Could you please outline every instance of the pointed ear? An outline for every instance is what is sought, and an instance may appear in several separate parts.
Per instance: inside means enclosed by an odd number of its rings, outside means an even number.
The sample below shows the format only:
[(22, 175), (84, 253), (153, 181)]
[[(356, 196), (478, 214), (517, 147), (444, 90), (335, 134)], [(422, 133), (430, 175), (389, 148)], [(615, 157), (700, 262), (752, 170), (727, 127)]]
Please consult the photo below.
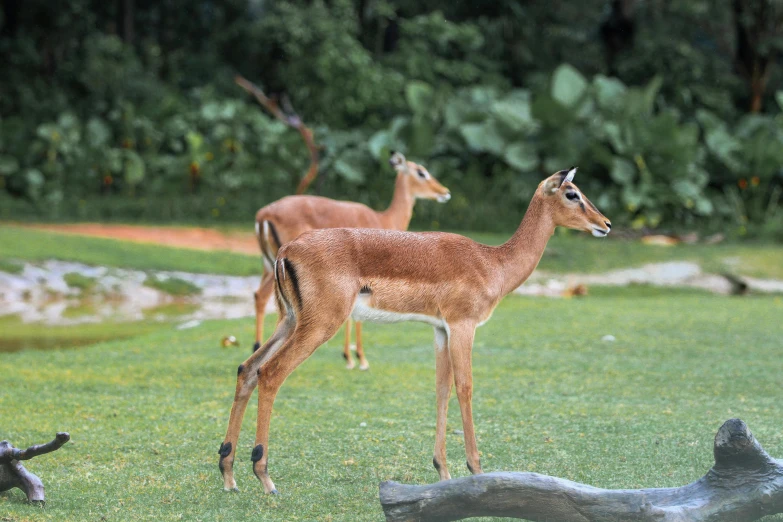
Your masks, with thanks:
[(406, 165), (406, 160), (403, 154), (399, 152), (392, 151), (391, 156), (389, 160), (390, 165), (397, 171), (405, 169)]
[(572, 168), (568, 170), (561, 183), (561, 185), (568, 182), (569, 183), (573, 181), (575, 174), (577, 170), (577, 167), (572, 167)]
[(557, 176), (551, 177), (545, 181), (543, 187), (543, 191), (545, 195), (551, 195), (555, 193), (559, 190), (561, 183), (561, 179)]

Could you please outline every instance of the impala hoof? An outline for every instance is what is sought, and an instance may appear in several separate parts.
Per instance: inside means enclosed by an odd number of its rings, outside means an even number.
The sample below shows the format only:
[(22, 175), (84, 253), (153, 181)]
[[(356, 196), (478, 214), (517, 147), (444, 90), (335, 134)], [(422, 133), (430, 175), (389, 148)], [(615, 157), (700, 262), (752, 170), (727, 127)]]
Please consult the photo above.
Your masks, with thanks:
[(274, 489), (269, 492), (270, 495), (279, 495), (279, 493), (277, 489)]
[(259, 341), (256, 341), (253, 346), (253, 353), (254, 353), (259, 349), (261, 345)]
[(359, 369), (363, 371), (365, 371), (369, 369), (370, 367), (369, 363), (365, 363), (367, 362), (360, 364)]
[(355, 363), (352, 361), (351, 361), (345, 365), (347, 370), (351, 370), (355, 367)]
[(239, 491), (238, 487), (234, 486), (233, 488), (224, 488), (224, 491), (227, 492), (232, 492), (239, 493)]

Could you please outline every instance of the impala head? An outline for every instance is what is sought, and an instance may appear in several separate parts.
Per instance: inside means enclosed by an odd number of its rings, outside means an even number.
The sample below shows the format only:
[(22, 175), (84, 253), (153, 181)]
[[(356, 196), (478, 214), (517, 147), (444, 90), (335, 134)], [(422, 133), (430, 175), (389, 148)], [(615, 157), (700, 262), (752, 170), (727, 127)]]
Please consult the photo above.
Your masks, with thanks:
[(596, 237), (605, 237), (611, 231), (611, 223), (572, 182), (577, 169), (573, 168), (560, 171), (541, 182), (539, 188), (545, 199), (553, 209), (552, 213), (556, 226), (560, 226), (592, 233)]
[(409, 181), (408, 186), (411, 194), (414, 198), (425, 199), (434, 199), (442, 203), (447, 202), (450, 198), (450, 191), (429, 173), (426, 168), (419, 164), (406, 160), (403, 154), (396, 152), (392, 152), (389, 162), (398, 174), (402, 174), (408, 176)]

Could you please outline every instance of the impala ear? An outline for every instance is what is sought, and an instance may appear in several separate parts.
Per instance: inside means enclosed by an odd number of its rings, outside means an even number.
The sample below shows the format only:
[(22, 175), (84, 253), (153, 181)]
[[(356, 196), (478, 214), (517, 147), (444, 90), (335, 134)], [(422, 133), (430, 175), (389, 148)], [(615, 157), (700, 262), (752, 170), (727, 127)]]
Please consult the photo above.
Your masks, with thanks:
[(565, 183), (569, 183), (573, 181), (575, 174), (577, 170), (577, 167), (572, 167), (572, 168), (568, 170), (563, 179), (560, 185), (564, 184)]
[(406, 160), (403, 154), (399, 152), (393, 151), (389, 160), (389, 164), (396, 170), (399, 171), (405, 169), (406, 165)]
[(544, 184), (544, 194), (554, 194), (561, 188), (563, 184), (573, 181), (577, 168), (573, 166), (571, 169), (559, 171), (546, 180)]

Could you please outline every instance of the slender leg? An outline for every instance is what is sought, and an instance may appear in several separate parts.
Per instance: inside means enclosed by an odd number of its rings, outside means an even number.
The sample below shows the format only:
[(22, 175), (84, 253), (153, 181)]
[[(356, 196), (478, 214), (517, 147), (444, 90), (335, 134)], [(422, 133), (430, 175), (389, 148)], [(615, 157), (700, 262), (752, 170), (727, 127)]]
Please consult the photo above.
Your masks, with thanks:
[(256, 337), (253, 349), (254, 353), (259, 348), (263, 339), (263, 335), (265, 311), (266, 306), (274, 290), (274, 278), (271, 270), (265, 270), (258, 290), (254, 294), (256, 313)]
[(436, 387), (436, 407), (437, 413), (435, 446), (433, 460), (433, 465), (438, 472), (441, 480), (447, 480), (451, 478), (447, 468), (446, 449), (446, 433), (448, 402), (450, 397), (453, 380), (452, 364), (449, 356), (448, 339), (445, 329), (435, 327)]
[(467, 466), (471, 473), (476, 474), (482, 473), (475, 435), (472, 413), (472, 394), (473, 390), (471, 354), (475, 331), (475, 325), (470, 323), (450, 324), (449, 343), (449, 354), (452, 364), (456, 391), (460, 406), (463, 423), (464, 438), (467, 461)]
[(279, 322), (275, 332), (260, 350), (255, 351), (245, 362), (238, 367), (235, 396), (232, 406), (226, 435), (219, 451), (219, 468), (223, 477), (225, 491), (237, 491), (236, 483), (233, 474), (233, 466), (238, 439), (245, 410), (249, 399), (257, 383), (256, 373), (264, 359), (275, 353), (288, 337), (293, 328), (291, 318), (285, 318)]
[(319, 327), (307, 326), (307, 322), (302, 321), (298, 325), (289, 339), (270, 358), (258, 371), (258, 411), (256, 441), (251, 457), (254, 473), (261, 482), (266, 493), (278, 493), (268, 473), (268, 443), (269, 427), (274, 400), (281, 385), (294, 369), (310, 356), (318, 347), (329, 339), (339, 330), (340, 321), (333, 325)]
[(369, 363), (365, 357), (361, 337), (362, 328), (362, 324), (360, 321), (355, 321), (356, 337), (357, 354), (360, 363), (359, 368), (361, 370), (368, 370), (370, 366), (369, 367)]
[(350, 370), (354, 368), (355, 364), (352, 357), (350, 348), (351, 342), (351, 321), (350, 317), (345, 323), (345, 331), (344, 352), (343, 356), (346, 361), (346, 369)]

